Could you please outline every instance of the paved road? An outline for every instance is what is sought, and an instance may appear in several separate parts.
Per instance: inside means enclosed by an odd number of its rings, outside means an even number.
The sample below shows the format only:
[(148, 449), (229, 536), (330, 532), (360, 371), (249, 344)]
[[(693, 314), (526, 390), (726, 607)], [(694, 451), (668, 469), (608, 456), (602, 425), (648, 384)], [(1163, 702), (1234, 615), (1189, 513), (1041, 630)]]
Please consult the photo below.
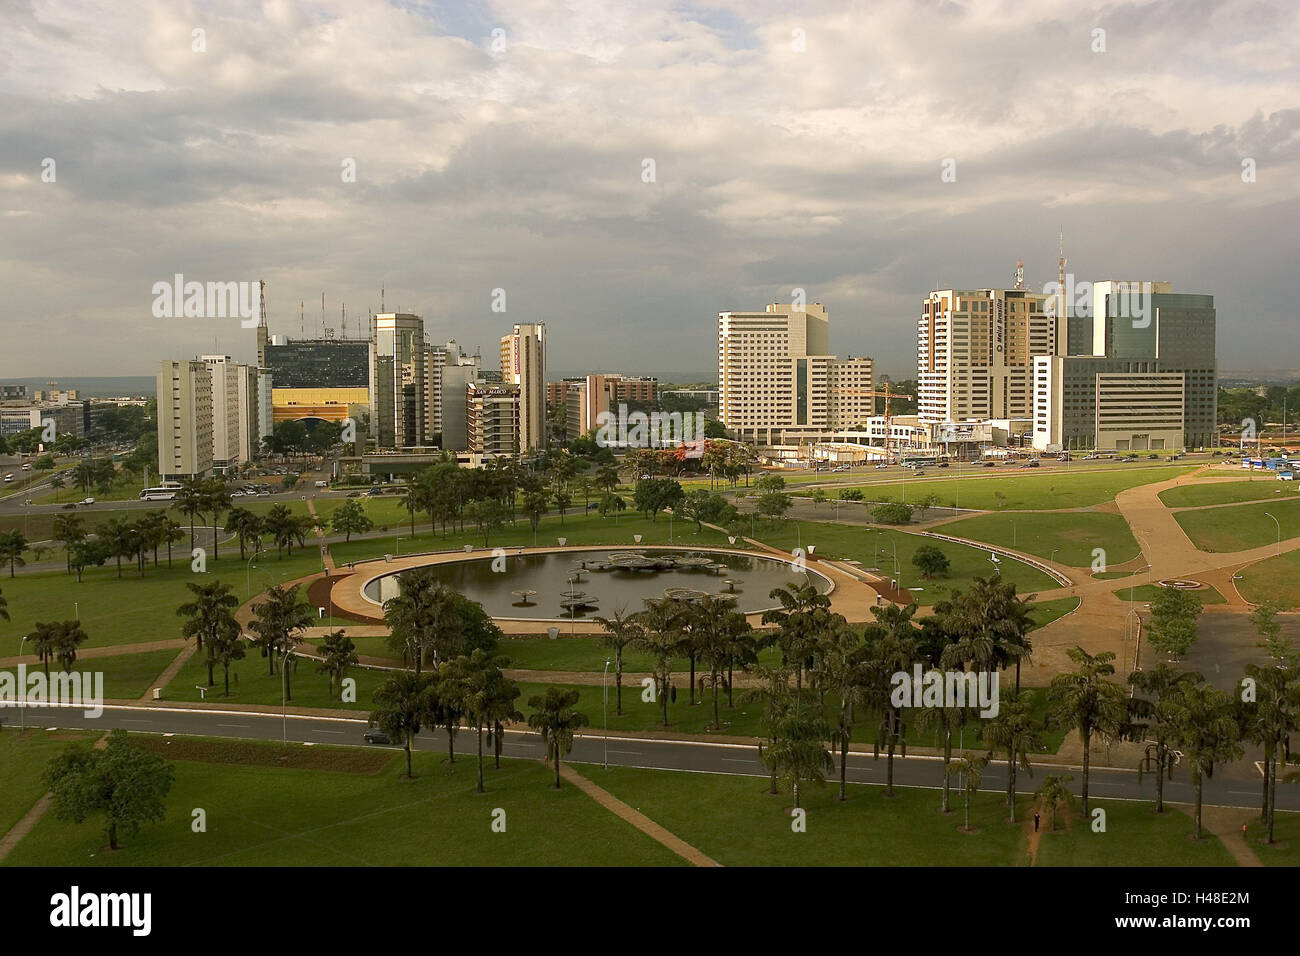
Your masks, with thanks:
[[(336, 745), (360, 744), (365, 722), (363, 718), (311, 717), (275, 714), (272, 707), (260, 713), (141, 706), (107, 706), (101, 718), (87, 719), (79, 709), (27, 709), (26, 726), (94, 729), (119, 728), (138, 732), (277, 740), (285, 736), (292, 741)], [(610, 765), (682, 771), (765, 776), (754, 746), (703, 740), (657, 740), (621, 737), (602, 738), (598, 733), (577, 737), (571, 759), (576, 763), (601, 764), (607, 751)], [(1096, 798), (1153, 800), (1155, 783), (1149, 774), (1139, 786), (1136, 771), (1093, 766), (1091, 794)], [(1260, 789), (1254, 779), (1208, 779), (1203, 786), (1206, 805), (1254, 808), (1259, 805)], [(896, 785), (937, 789), (943, 784), (940, 759), (915, 756), (894, 761)], [(886, 760), (873, 761), (869, 754), (850, 754), (848, 776), (852, 782), (884, 784)], [(503, 754), (518, 758), (542, 758), (544, 747), (536, 733), (508, 730)], [(1177, 769), (1174, 781), (1166, 781), (1165, 799), (1178, 803), (1194, 803), (1194, 790), (1183, 767)], [(1041, 766), (1031, 780), (1018, 773), (1017, 792), (1032, 793), (1046, 772), (1073, 772), (1077, 793), (1080, 771)], [(982, 791), (1005, 791), (1005, 760), (992, 764), (984, 774)], [(421, 733), (415, 742), (418, 750), (446, 752), (446, 732)], [(1300, 788), (1278, 786), (1278, 804), (1281, 809), (1300, 810)], [(469, 755), (474, 749), (474, 736), (467, 730), (457, 736), (457, 750)], [(12, 711), (6, 711), (6, 725), (12, 727), (20, 722)]]

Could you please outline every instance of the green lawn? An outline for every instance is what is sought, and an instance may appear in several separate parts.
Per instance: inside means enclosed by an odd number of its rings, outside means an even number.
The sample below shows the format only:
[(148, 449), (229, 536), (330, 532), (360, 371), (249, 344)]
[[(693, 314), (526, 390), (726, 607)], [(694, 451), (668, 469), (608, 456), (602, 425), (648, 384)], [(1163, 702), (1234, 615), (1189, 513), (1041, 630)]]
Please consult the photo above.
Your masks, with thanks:
[(1068, 597), (1059, 599), (1032, 604), (1030, 608), (1030, 617), (1034, 624), (1035, 628), (1044, 626), (1076, 610), (1081, 602), (1078, 597)]
[[(1032, 511), (1086, 507), (1112, 500), (1117, 493), (1132, 487), (1170, 479), (1195, 469), (1187, 466), (1155, 465), (1102, 471), (1087, 469), (1065, 472), (1036, 473), (1009, 468), (964, 468), (960, 478), (949, 475), (858, 486), (868, 500), (889, 499), (914, 503), (931, 494), (938, 497), (940, 505), (986, 510)], [(827, 488), (830, 497), (837, 496), (840, 490)]]
[[(768, 795), (766, 778), (684, 773), (616, 767), (583, 766), (581, 772), (715, 860), (726, 866), (979, 866), (1018, 865), (1027, 862), (1026, 826), (1005, 824), (1006, 813), (999, 796), (989, 792), (977, 794), (972, 802), (971, 823), (979, 832), (968, 835), (957, 830), (963, 819), (959, 794), (954, 794), (956, 813), (938, 814), (939, 794), (932, 790), (896, 788), (896, 797), (886, 798), (882, 787), (850, 784), (848, 801), (839, 803), (837, 782), (804, 791), (800, 805), (807, 811), (806, 832), (793, 833), (788, 808), (793, 805), (789, 794)], [(1018, 812), (1023, 817), (1030, 803), (1025, 796)]]
[[(356, 679), (356, 703), (344, 703), (330, 696), (327, 676), (316, 672), (317, 662), (298, 658), (290, 677), (291, 704), (296, 707), (335, 708), (368, 712), (373, 705), (373, 690), (392, 674), (361, 668), (354, 668), (345, 675)], [(275, 676), (268, 675), (268, 664), (255, 647), (247, 646), (245, 659), (231, 664), (231, 697), (221, 697), (224, 687), (223, 671), (219, 665), (214, 670), (215, 685), (206, 690), (206, 699), (220, 703), (255, 704), (279, 708), (283, 700), (283, 684), (278, 661)], [(183, 701), (198, 701), (202, 699), (198, 686), (207, 687), (207, 670), (205, 656), (202, 652), (194, 654), (164, 691), (165, 699)]]
[(1280, 523), (1282, 541), (1300, 535), (1300, 496), (1288, 500), (1178, 512), (1174, 517), (1198, 549), (1211, 552), (1232, 552), (1252, 549), (1277, 542)]
[(22, 732), (18, 731), (19, 715), (5, 709), (3, 726), (0, 730), (0, 768), (3, 772), (4, 785), (0, 787), (0, 835), (4, 834), (26, 814), (46, 790), (40, 782), (46, 763), (72, 743), (78, 741), (94, 741), (100, 733), (88, 731), (29, 729)]
[(1004, 513), (979, 515), (944, 524), (934, 530), (941, 533), (985, 542), (1051, 559), (1072, 567), (1090, 567), (1094, 560), (1093, 549), (1104, 548), (1106, 565), (1122, 564), (1139, 555), (1140, 550), (1124, 519), (1116, 514), (1089, 512), (1039, 514), (1023, 512)]
[[(395, 759), (379, 773), (335, 772), (175, 760), (176, 774), (164, 823), (146, 825), (137, 836), (122, 838), (122, 849), (112, 854), (104, 848), (101, 817), (77, 825), (60, 822), (48, 813), (4, 862), (11, 866), (468, 866), (617, 866), (684, 865), (684, 861), (569, 785), (557, 792), (548, 788), (552, 773), (536, 761), (505, 760), (501, 770), (485, 769), (487, 795), (473, 794), (476, 764), (466, 757), (447, 767), (435, 753), (415, 754), (416, 780), (399, 779), (405, 760)], [(206, 833), (191, 832), (192, 808), (206, 811)], [(496, 808), (506, 810), (506, 833), (494, 833), (491, 826)]]
[[(1234, 859), (1218, 838), (1204, 832), (1200, 844), (1187, 839), (1194, 829), (1192, 818), (1180, 809), (1168, 805), (1163, 814), (1155, 814), (1152, 803), (1140, 802), (1093, 800), (1090, 807), (1104, 809), (1106, 813), (1106, 832), (1094, 833), (1088, 821), (1075, 818), (1067, 831), (1064, 826), (1055, 833), (1045, 832), (1040, 840), (1037, 862), (1039, 866), (1151, 866), (1174, 867), (1203, 866), (1230, 867), (1235, 865)], [(1048, 826), (1044, 815), (1043, 826)]]
[[(163, 650), (134, 654), (126, 654), (80, 660), (74, 665), (73, 672), (90, 673), (99, 672), (104, 674), (103, 694), (106, 699), (133, 700), (144, 696), (154, 681), (176, 656), (179, 650)], [(29, 665), (29, 671), (35, 668)]]
[[(1129, 600), (1131, 595), (1133, 602), (1152, 602), (1163, 589), (1157, 584), (1140, 584), (1131, 588), (1127, 587), (1118, 589), (1114, 593), (1124, 600)], [(1201, 601), (1203, 605), (1223, 604), (1227, 601), (1222, 594), (1215, 588), (1207, 586), (1193, 592)]]
[(1271, 557), (1248, 566), (1238, 573), (1237, 588), (1244, 599), (1253, 604), (1258, 604), (1271, 599), (1290, 609), (1300, 607), (1300, 551), (1289, 551), (1279, 556)]
[[(915, 600), (928, 607), (946, 598), (955, 590), (967, 587), (975, 576), (989, 576), (995, 569), (986, 552), (977, 548), (892, 529), (855, 527), (830, 523), (785, 520), (775, 523), (756, 523), (757, 539), (786, 551), (799, 547), (815, 546), (815, 557), (858, 560), (864, 568), (878, 568), (887, 577), (894, 577), (895, 553), (901, 578), (900, 586), (905, 588), (920, 587)], [(1001, 574), (1004, 579), (1015, 583), (1022, 594), (1057, 588), (1056, 584), (1050, 577), (1022, 563), (1008, 559), (1001, 562)], [(946, 577), (924, 580), (911, 562), (916, 549), (926, 544), (936, 546), (950, 558), (951, 566)]]
[(1275, 818), (1274, 835), (1274, 844), (1270, 846), (1265, 842), (1266, 828), (1255, 819), (1248, 824), (1247, 842), (1265, 866), (1300, 866), (1300, 813), (1282, 811), (1278, 811)]
[(1297, 482), (1279, 482), (1271, 476), (1245, 481), (1222, 481), (1183, 485), (1160, 492), (1158, 496), (1167, 507), (1174, 508), (1206, 506), (1277, 498), (1296, 495)]
[(32, 630), (36, 621), (72, 620), (77, 614), (89, 637), (86, 646), (117, 645), (180, 637), (181, 619), (174, 614), (177, 607), (191, 598), (188, 582), (209, 581), (214, 575), (228, 582), (241, 602), (248, 596), (246, 577), (254, 594), (275, 583), (300, 577), (320, 568), (319, 552), (310, 546), (280, 560), (273, 554), (260, 556), (251, 568), (239, 560), (236, 548), (223, 548), (220, 562), (209, 556), (206, 575), (192, 573), (186, 541), (174, 550), (174, 565), (168, 569), (164, 551), (159, 567), (150, 566), (141, 579), (130, 561), (124, 565), (122, 579), (117, 578), (115, 565), (87, 570), (80, 584), (74, 576), (61, 571), (30, 573), (0, 580), (0, 586), (12, 619), (0, 631), (0, 656), (16, 655), (21, 637)]

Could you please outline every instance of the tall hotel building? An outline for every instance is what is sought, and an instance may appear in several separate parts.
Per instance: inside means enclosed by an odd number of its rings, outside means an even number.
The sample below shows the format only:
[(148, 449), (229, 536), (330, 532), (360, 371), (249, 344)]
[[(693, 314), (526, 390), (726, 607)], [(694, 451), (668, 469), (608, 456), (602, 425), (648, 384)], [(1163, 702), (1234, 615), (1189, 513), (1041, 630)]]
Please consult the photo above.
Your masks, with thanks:
[(814, 440), (828, 432), (854, 428), (873, 416), (873, 361), (868, 358), (837, 358), (828, 351), (829, 320), (825, 307), (817, 302), (797, 311), (792, 305), (769, 304), (763, 312), (720, 311), (718, 319), (719, 420), (737, 439), (770, 446)]
[(211, 366), (200, 360), (185, 361), (163, 361), (156, 381), (159, 476), (161, 480), (176, 480), (208, 476), (213, 466), (213, 425), (212, 402), (213, 391)]
[(386, 313), (373, 315), (369, 351), (369, 388), (371, 433), (380, 449), (408, 448), (425, 444), (425, 429), (427, 410), (426, 382), (428, 353), (425, 347), (423, 321), (419, 315), (404, 313)]
[(933, 290), (924, 302), (917, 329), (918, 416), (922, 422), (934, 424), (995, 419), (1029, 419), (1033, 409), (1033, 373), (1035, 357), (1057, 355), (1064, 351), (1064, 322), (1057, 319), (1048, 304), (1052, 296), (1020, 289)]
[(515, 325), (512, 332), (500, 339), (500, 356), (503, 385), (519, 387), (519, 453), (526, 454), (540, 450), (546, 443), (546, 364), (545, 323)]

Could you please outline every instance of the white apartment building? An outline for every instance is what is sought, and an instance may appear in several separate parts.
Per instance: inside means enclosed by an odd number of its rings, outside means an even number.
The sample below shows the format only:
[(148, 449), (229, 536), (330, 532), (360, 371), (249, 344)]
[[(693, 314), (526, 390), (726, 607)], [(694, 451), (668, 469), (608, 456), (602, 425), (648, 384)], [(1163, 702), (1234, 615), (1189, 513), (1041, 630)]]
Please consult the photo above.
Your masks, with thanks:
[(873, 415), (873, 362), (869, 357), (840, 359), (828, 352), (829, 317), (823, 304), (813, 303), (800, 310), (791, 305), (769, 304), (763, 312), (723, 311), (718, 315), (719, 378), (718, 401), (720, 422), (738, 439), (768, 446), (794, 444), (814, 438), (825, 432), (856, 428)]
[(546, 362), (545, 323), (516, 324), (511, 333), (500, 339), (501, 372), (503, 384), (515, 386), (519, 389), (519, 452), (525, 454), (539, 450), (546, 445)]
[(156, 378), (159, 474), (161, 481), (207, 476), (213, 469), (212, 373), (209, 365), (199, 360), (186, 361), (164, 361)]
[(922, 421), (932, 423), (1029, 418), (1033, 404), (1033, 361), (1036, 356), (1062, 354), (1064, 321), (1050, 314), (1048, 295), (1020, 289), (933, 290), (924, 301), (917, 329), (918, 415)]

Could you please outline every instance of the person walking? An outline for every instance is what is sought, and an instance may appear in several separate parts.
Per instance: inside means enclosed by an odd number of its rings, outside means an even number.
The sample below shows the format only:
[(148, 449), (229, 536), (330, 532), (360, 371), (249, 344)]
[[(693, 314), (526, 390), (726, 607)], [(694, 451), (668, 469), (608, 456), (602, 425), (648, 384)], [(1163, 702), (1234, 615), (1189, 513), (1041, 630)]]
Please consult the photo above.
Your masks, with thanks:
[(1036, 809), (1033, 815), (1034, 829), (1035, 833), (1039, 831), (1040, 817), (1040, 813)]

